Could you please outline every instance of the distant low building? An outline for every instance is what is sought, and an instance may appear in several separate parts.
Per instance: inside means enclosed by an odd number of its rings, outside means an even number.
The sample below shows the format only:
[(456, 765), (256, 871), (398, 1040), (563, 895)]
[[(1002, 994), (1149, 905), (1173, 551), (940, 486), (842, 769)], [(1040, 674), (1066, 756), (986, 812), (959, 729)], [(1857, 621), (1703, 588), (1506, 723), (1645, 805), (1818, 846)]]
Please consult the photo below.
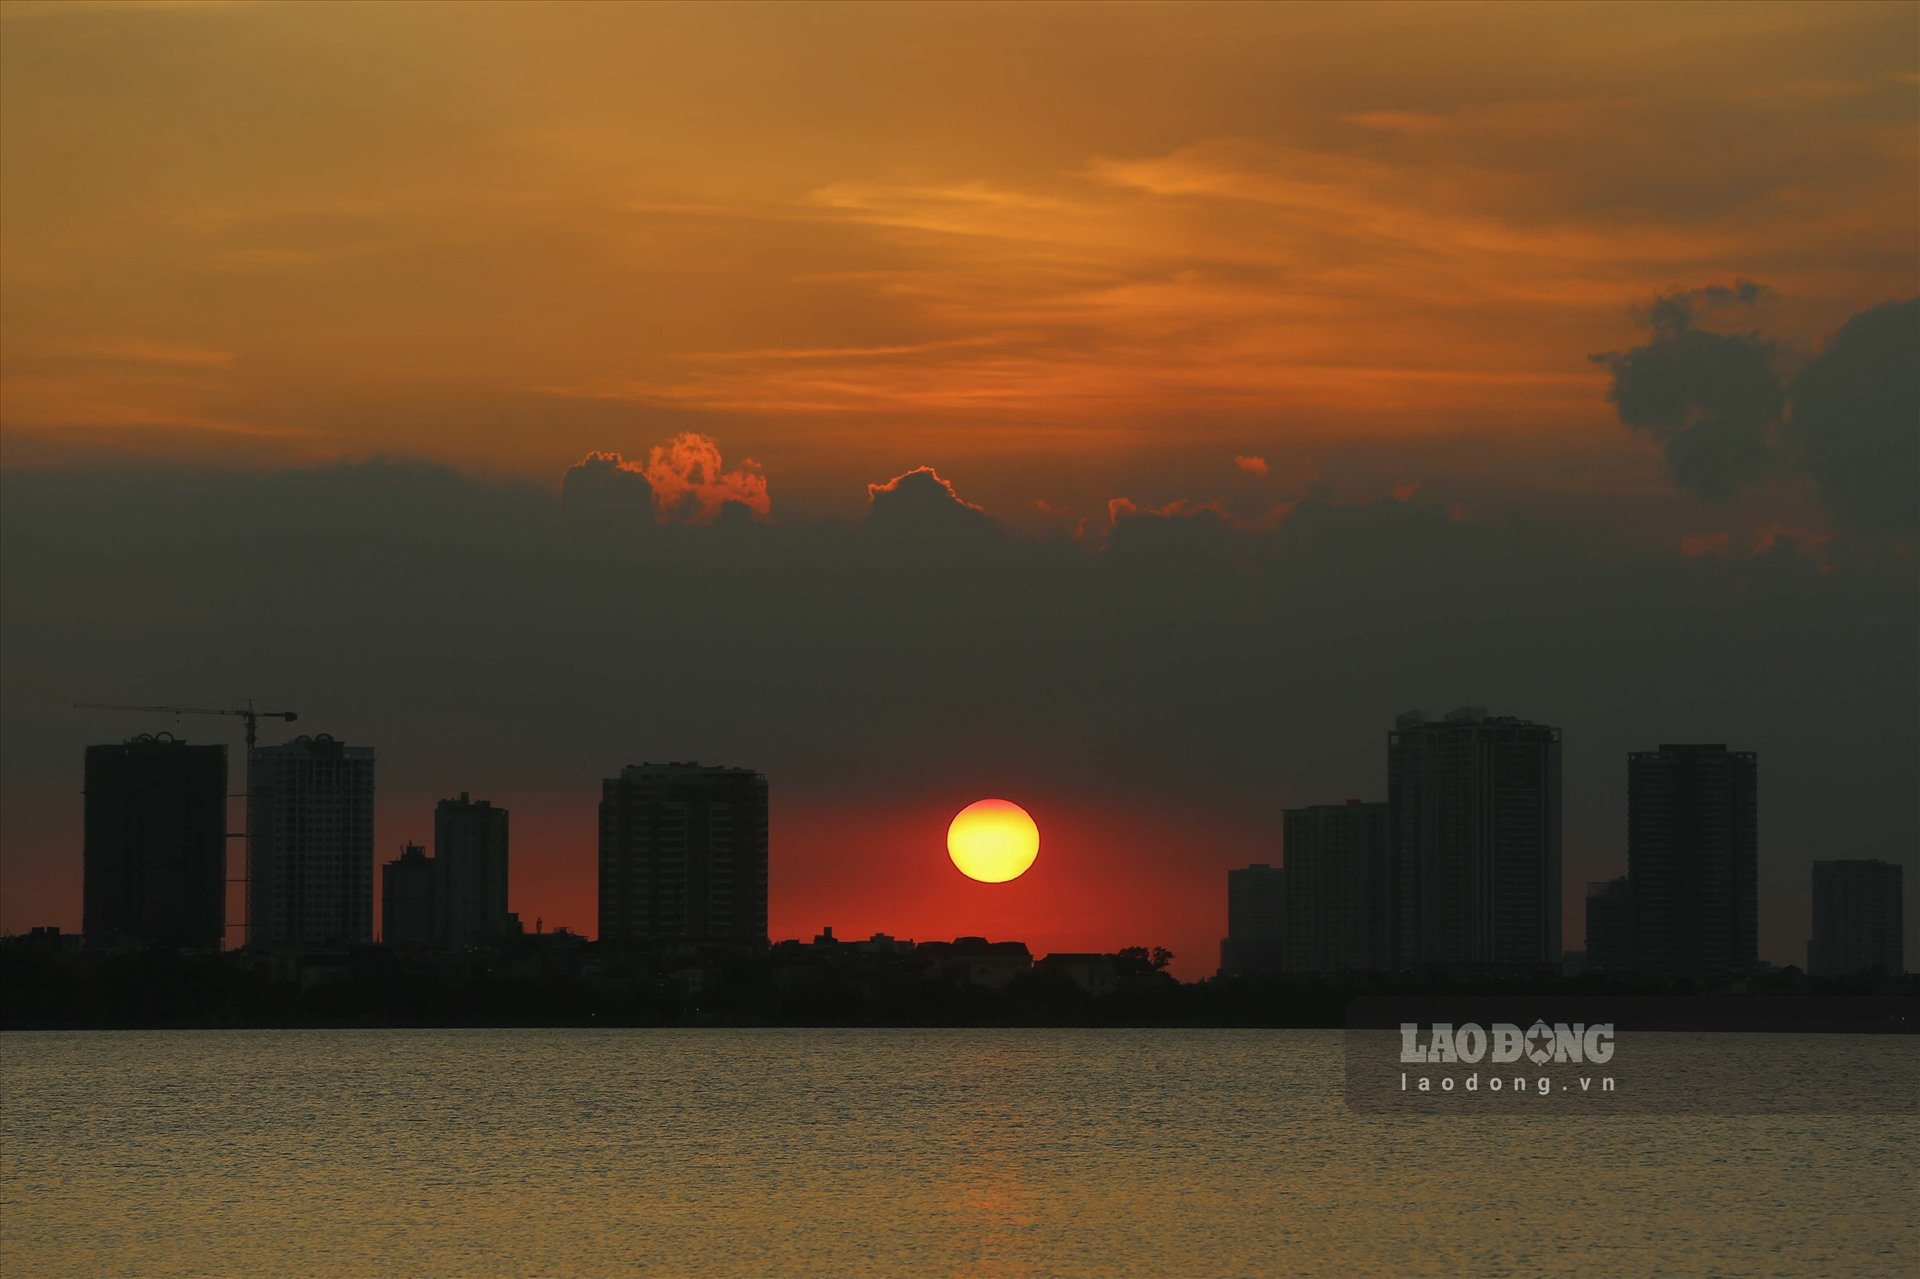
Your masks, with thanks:
[(389, 946), (402, 949), (424, 949), (435, 944), (436, 890), (435, 858), (429, 858), (420, 844), (408, 844), (403, 847), (402, 855), (382, 866), (382, 942)]
[(1904, 972), (1903, 866), (1875, 859), (1814, 861), (1811, 874), (1811, 937), (1808, 943), (1808, 974), (1819, 977), (1846, 977), (1874, 974), (1897, 976)]
[(82, 934), (66, 933), (58, 926), (32, 926), (27, 933), (0, 937), (0, 944), (10, 948), (42, 952), (67, 958), (79, 953), (85, 948)]
[(1114, 955), (1098, 953), (1053, 952), (1044, 957), (1034, 965), (1035, 973), (1057, 975), (1071, 982), (1087, 994), (1097, 997), (1113, 994), (1120, 986), (1119, 962)]
[(951, 942), (922, 942), (915, 948), (915, 956), (932, 961), (944, 977), (966, 984), (998, 989), (1007, 986), (1016, 978), (1030, 972), (1033, 966), (1031, 953), (1025, 942), (1013, 941), (991, 942), (982, 937), (960, 937)]

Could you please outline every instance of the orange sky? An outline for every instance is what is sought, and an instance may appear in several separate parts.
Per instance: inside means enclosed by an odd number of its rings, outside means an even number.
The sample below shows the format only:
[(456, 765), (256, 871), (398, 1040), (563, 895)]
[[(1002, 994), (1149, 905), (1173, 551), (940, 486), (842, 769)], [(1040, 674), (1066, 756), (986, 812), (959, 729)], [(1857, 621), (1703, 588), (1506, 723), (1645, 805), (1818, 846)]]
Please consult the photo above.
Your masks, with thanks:
[(255, 465), (389, 450), (546, 478), (592, 448), (638, 454), (678, 429), (699, 429), (762, 463), (791, 506), (857, 504), (862, 484), (917, 464), (992, 459), (984, 496), (1099, 505), (1111, 495), (1038, 478), (1060, 456), (1260, 455), (1355, 438), (1482, 437), (1577, 453), (1634, 451), (1603, 403), (1604, 377), (1584, 357), (1633, 340), (1629, 307), (1663, 289), (1746, 275), (1770, 285), (1769, 331), (1812, 340), (1857, 308), (1910, 288), (1915, 272), (1914, 10), (1904, 6), (1726, 6), (1594, 7), (1022, 6), (271, 6), (6, 5), (4, 100), (4, 425), (7, 462), (28, 466), (125, 454)]

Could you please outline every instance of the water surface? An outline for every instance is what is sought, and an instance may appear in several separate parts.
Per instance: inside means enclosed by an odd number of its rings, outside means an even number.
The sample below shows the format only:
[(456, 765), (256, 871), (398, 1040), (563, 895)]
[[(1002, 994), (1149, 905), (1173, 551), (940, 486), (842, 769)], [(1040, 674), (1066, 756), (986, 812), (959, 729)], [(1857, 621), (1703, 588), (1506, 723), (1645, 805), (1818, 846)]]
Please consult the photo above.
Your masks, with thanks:
[(1343, 1103), (1341, 1032), (1246, 1030), (767, 1030), (24, 1032), (0, 1036), (5, 1107), (0, 1272), (6, 1275), (168, 1275), (1151, 1276), (1409, 1274), (1631, 1275), (1644, 1274), (1920, 1274), (1915, 1120), (1901, 1115), (1410, 1117), (1352, 1114)]

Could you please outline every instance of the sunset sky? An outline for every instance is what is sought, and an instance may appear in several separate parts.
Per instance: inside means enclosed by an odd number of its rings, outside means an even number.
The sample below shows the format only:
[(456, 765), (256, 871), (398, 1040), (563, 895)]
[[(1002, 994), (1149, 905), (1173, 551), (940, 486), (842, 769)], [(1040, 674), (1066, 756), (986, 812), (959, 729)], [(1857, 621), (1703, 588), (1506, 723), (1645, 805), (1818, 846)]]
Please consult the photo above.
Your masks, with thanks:
[[(79, 923), (79, 770), (84, 745), (161, 727), (208, 739), (220, 722), (157, 723), (68, 710), (79, 700), (294, 705), (302, 725), (381, 749), (380, 858), (430, 834), (433, 798), (470, 789), (514, 810), (514, 909), (590, 929), (596, 784), (628, 761), (692, 758), (762, 767), (773, 781), (774, 935), (990, 933), (1061, 950), (1164, 943), (1190, 978), (1214, 966), (1228, 865), (1280, 860), (1278, 807), (1384, 795), (1385, 734), (1397, 710), (1479, 704), (1566, 727), (1569, 885), (1624, 872), (1624, 751), (1676, 740), (1721, 740), (1762, 753), (1762, 957), (1800, 963), (1809, 858), (1915, 855), (1920, 706), (1913, 429), (1898, 398), (1920, 279), (1920, 11), (1909, 5), (1417, 6), (7, 4), (0, 22), (0, 457), (5, 585), (0, 607), (0, 928)], [(963, 883), (944, 855), (945, 824), (967, 801), (1004, 793), (1040, 822), (1042, 859), (1016, 886)]]

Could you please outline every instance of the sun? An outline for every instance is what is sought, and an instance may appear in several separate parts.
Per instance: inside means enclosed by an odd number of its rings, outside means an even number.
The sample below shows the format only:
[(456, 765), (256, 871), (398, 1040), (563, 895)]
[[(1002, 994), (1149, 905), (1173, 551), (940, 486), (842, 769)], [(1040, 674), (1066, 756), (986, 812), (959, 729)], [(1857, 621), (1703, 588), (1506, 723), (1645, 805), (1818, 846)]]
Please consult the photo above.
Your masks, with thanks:
[(1015, 879), (1027, 871), (1035, 861), (1039, 847), (1039, 832), (1033, 819), (1022, 807), (1007, 800), (988, 798), (968, 805), (957, 814), (949, 827), (947, 842), (949, 854), (957, 868), (972, 879), (988, 883), (1001, 883)]

